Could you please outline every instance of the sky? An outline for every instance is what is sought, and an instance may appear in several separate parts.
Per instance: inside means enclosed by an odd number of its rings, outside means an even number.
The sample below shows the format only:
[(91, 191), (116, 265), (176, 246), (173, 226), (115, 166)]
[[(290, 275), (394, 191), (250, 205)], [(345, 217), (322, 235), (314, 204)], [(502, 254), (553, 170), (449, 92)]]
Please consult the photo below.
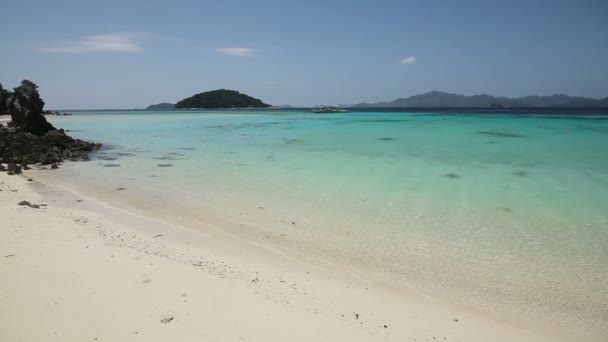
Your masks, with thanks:
[(7, 88), (17, 86), (23, 78), (38, 83), (47, 109), (140, 108), (160, 102), (175, 102), (199, 92), (223, 88), (237, 90), (275, 105), (311, 106), (323, 103), (345, 104), (386, 101), (436, 90), (468, 95), (483, 93), (511, 97), (560, 93), (599, 98), (608, 96), (608, 0), (503, 0), (336, 1), (328, 0), (173, 1), (0, 0), (0, 82)]

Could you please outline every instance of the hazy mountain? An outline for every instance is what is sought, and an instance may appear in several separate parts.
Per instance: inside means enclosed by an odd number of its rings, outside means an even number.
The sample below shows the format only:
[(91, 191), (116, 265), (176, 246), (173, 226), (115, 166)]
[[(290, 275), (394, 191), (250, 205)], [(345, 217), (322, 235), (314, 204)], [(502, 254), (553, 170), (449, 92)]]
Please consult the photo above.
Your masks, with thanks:
[(517, 98), (497, 97), (485, 94), (469, 96), (448, 93), (437, 91), (433, 91), (422, 94), (416, 95), (406, 98), (400, 98), (389, 102), (371, 103), (359, 103), (352, 107), (478, 107), (476, 108), (491, 107), (602, 107), (607, 106), (608, 98), (599, 100), (583, 97), (575, 97), (562, 94), (556, 94), (548, 96), (529, 96)]
[(566, 105), (563, 107), (583, 107), (604, 108), (608, 108), (608, 97), (604, 97), (606, 98), (596, 100), (594, 99), (588, 99), (582, 98), (585, 100), (581, 100), (570, 102)]
[(171, 110), (175, 109), (175, 104), (169, 103), (161, 103), (157, 104), (148, 106), (145, 110), (151, 110), (149, 111), (158, 110)]
[(597, 107), (608, 108), (608, 97), (605, 97), (605, 98), (598, 100), (594, 103), (594, 107)]
[(538, 96), (538, 95), (522, 97), (515, 99), (531, 107), (546, 107), (567, 106), (571, 106), (572, 104), (579, 103), (583, 105), (597, 100), (589, 98), (583, 97), (578, 97), (570, 96), (563, 94), (556, 94), (548, 96)]

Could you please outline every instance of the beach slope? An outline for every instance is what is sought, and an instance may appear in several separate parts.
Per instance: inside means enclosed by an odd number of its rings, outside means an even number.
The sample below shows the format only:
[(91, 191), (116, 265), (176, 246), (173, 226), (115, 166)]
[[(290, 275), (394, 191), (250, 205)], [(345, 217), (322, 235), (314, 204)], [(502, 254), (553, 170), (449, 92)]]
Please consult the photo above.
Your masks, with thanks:
[[(55, 189), (27, 178), (31, 176), (8, 176), (2, 172), (0, 176), (0, 276), (0, 341), (335, 341), (557, 341), (562, 339), (552, 332), (535, 330), (500, 321), (437, 302), (429, 298), (338, 275), (326, 269), (304, 264), (275, 255), (255, 252), (244, 243), (220, 243), (213, 237), (198, 233), (210, 248), (201, 248), (186, 237), (190, 232), (110, 208), (103, 208), (89, 199)], [(35, 207), (17, 204), (25, 200)]]

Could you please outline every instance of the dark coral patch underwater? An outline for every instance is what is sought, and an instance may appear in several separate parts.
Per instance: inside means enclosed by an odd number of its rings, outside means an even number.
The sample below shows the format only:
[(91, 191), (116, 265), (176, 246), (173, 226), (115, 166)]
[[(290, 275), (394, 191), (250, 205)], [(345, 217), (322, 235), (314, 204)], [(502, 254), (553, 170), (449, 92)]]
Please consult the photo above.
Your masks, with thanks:
[(525, 136), (521, 135), (512, 133), (503, 132), (491, 131), (481, 131), (476, 133), (481, 134), (482, 134), (491, 136), (509, 138), (521, 138)]

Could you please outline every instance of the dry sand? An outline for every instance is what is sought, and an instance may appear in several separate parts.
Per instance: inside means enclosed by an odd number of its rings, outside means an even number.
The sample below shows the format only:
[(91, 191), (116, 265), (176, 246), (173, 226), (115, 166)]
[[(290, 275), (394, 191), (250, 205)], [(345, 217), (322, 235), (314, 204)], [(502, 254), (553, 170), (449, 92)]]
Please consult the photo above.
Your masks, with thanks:
[[(392, 289), (330, 269), (298, 262), (235, 237), (215, 233), (204, 234), (143, 217), (84, 198), (68, 191), (39, 183), (35, 172), (27, 171), (27, 175), (9, 176), (0, 172), (0, 341), (181, 341), (519, 341), (565, 341), (582, 339), (534, 323), (526, 324), (503, 321), (438, 302), (412, 292)], [(17, 205), (22, 200), (45, 205), (39, 208)]]

